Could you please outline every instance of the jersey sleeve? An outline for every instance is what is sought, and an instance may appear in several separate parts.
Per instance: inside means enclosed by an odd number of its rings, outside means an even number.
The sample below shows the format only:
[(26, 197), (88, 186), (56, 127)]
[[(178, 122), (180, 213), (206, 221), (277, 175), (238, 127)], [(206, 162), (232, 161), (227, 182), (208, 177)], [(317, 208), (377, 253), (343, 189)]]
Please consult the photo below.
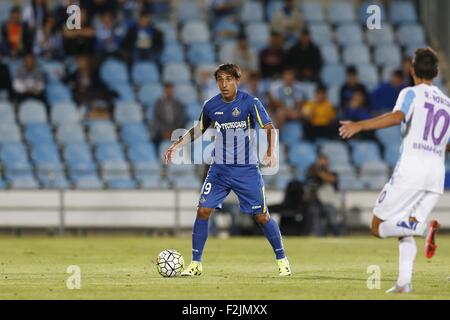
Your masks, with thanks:
[(206, 106), (207, 106), (207, 103), (205, 103), (200, 114), (199, 119), (199, 123), (201, 131), (203, 132), (210, 127), (211, 121), (211, 119), (209, 118)]
[(400, 93), (398, 97), (394, 108), (393, 111), (400, 111), (404, 113), (405, 118), (404, 122), (408, 122), (410, 120), (412, 113), (414, 105), (414, 102), (416, 95), (413, 89), (409, 88), (404, 88)]
[(268, 114), (263, 105), (262, 104), (259, 99), (255, 98), (254, 99), (250, 108), (250, 112), (252, 116), (257, 122), (260, 126), (262, 128), (263, 128), (268, 124), (272, 123), (271, 119)]

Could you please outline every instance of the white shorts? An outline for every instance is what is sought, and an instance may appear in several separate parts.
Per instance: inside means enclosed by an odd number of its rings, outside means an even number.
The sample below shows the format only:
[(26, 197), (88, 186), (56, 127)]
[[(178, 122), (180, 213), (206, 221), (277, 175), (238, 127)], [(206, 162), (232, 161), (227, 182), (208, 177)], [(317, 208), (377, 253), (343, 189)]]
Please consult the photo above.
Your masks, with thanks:
[(383, 220), (395, 220), (399, 221), (408, 219), (409, 217), (413, 217), (420, 222), (424, 222), (435, 206), (441, 194), (425, 190), (418, 190), (395, 187), (391, 184), (387, 182), (376, 201), (375, 206), (373, 211), (374, 215)]

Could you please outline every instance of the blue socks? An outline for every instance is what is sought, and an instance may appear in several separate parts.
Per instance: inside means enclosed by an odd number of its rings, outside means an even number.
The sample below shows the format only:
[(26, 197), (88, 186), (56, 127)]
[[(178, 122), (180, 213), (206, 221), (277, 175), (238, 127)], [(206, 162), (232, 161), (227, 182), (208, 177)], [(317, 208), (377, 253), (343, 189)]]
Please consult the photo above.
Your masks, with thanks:
[(208, 226), (209, 220), (203, 220), (196, 217), (193, 228), (192, 239), (192, 260), (200, 262), (202, 257), (203, 250), (208, 236)]
[(278, 225), (275, 220), (271, 217), (268, 222), (264, 225), (260, 224), (261, 227), (265, 235), (272, 247), (276, 256), (276, 259), (281, 259), (286, 257), (282, 242), (280, 230)]

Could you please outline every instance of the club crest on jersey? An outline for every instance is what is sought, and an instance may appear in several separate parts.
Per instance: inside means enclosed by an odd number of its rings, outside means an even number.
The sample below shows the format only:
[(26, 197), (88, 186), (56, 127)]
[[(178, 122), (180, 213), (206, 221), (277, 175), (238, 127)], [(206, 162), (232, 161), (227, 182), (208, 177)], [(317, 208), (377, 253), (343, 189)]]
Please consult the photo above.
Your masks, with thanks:
[(234, 107), (232, 110), (232, 114), (234, 117), (238, 117), (241, 113), (240, 109), (238, 107)]

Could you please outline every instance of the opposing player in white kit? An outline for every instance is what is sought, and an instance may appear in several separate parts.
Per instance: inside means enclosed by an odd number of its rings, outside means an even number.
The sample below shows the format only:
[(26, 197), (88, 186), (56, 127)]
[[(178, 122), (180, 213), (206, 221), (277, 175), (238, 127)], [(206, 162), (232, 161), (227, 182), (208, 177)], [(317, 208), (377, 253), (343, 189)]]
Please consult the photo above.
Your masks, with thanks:
[(398, 162), (390, 179), (381, 192), (375, 204), (371, 230), (373, 235), (380, 238), (399, 237), (399, 275), (396, 285), (386, 292), (411, 292), (413, 267), (417, 251), (414, 236), (420, 236), (426, 239), (425, 253), (427, 258), (431, 258), (434, 254), (437, 247), (435, 237), (440, 225), (434, 220), (427, 224), (426, 220), (443, 192), (445, 172), (445, 153), (449, 150), (450, 124), (450, 99), (431, 83), (438, 73), (438, 61), (436, 53), (430, 48), (416, 49), (411, 72), (416, 86), (404, 88), (400, 93), (392, 113), (387, 114), (364, 121), (355, 122), (347, 121), (341, 121), (339, 132), (342, 138), (347, 139), (362, 131), (378, 129), (401, 124), (403, 139)]

